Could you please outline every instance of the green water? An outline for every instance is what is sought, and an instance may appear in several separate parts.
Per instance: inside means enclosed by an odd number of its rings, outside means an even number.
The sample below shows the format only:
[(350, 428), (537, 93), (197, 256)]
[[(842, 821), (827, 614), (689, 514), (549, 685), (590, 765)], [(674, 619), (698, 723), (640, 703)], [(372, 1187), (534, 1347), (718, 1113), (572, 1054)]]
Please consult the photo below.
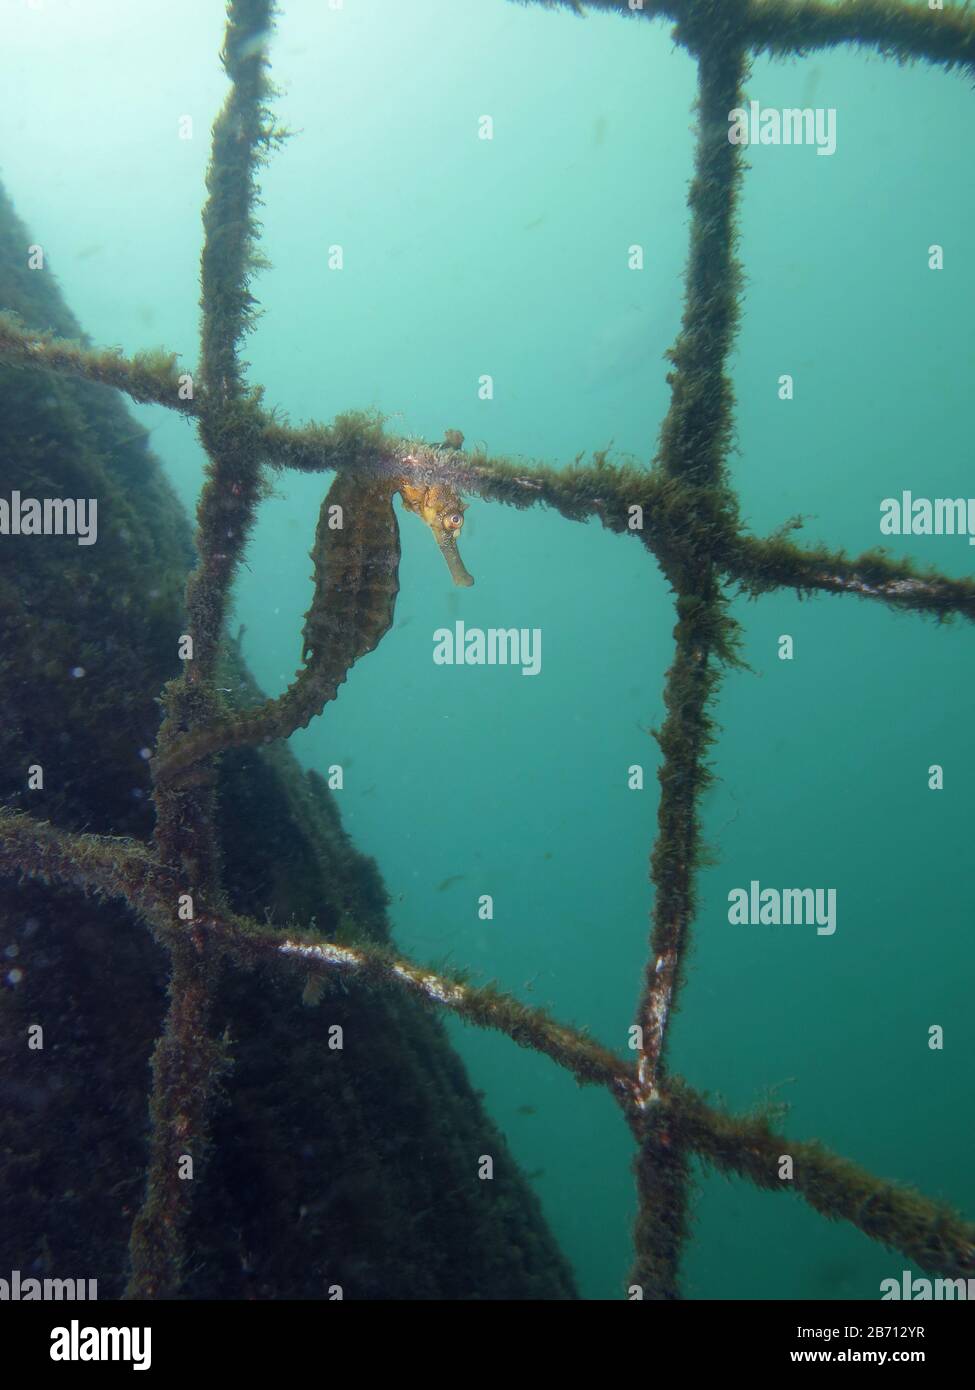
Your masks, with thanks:
[[(265, 250), (274, 266), (255, 284), (265, 315), (246, 348), (252, 376), (295, 422), (366, 406), (387, 412), (391, 429), (435, 439), (454, 427), (489, 450), (558, 462), (609, 444), (648, 463), (668, 400), (663, 353), (678, 332), (693, 132), (694, 67), (665, 26), (520, 8), (497, 0), (345, 0), (291, 0), (272, 47), (279, 120), (298, 133), (263, 173)], [(972, 911), (966, 881), (972, 820), (971, 629), (907, 617), (857, 599), (776, 595), (735, 605), (751, 670), (730, 674), (720, 691), (716, 781), (703, 809), (714, 865), (702, 873), (689, 976), (671, 1037), (673, 1069), (738, 1110), (774, 1093), (792, 1107), (785, 1128), (971, 1212)], [(623, 1050), (646, 958), (657, 757), (646, 728), (659, 722), (674, 619), (666, 584), (640, 544), (539, 511), (517, 513), (472, 499), (461, 550), (477, 586), (456, 590), (423, 527), (405, 516), (397, 625), (294, 748), (308, 768), (345, 767), (341, 812), (356, 844), (379, 860), (403, 952), (466, 967)], [(971, 489), (969, 406), (975, 203), (967, 161), (975, 114), (967, 79), (848, 52), (754, 66), (746, 93), (764, 105), (835, 107), (838, 149), (754, 148), (742, 190), (740, 257), (748, 279), (733, 375), (739, 446), (729, 461), (746, 523), (760, 535), (802, 512), (805, 538), (858, 552), (879, 544), (879, 501), (888, 495), (967, 496)], [(218, 65), (223, 6), (198, 0), (43, 0), (36, 10), (7, 1), (4, 14), (3, 178), (93, 341), (132, 350), (162, 343), (195, 363), (200, 225), (209, 130), (226, 90)], [(621, 1297), (630, 1257), (631, 1143), (615, 1104), (510, 1042), (451, 1023), (452, 1037), (537, 1191), (586, 1297)], [(907, 1263), (791, 1199), (700, 1174), (685, 1289), (697, 1298), (871, 1297)], [(262, 512), (235, 599), (247, 660), (270, 695), (292, 678), (311, 589), (308, 551), (325, 480), (281, 474)], [(433, 630), (460, 618), (469, 626), (541, 628), (543, 671), (433, 665)], [(836, 888), (838, 930), (728, 925), (727, 893), (757, 878), (764, 885)], [(137, 411), (188, 506), (200, 488), (203, 458), (191, 429), (155, 407)], [(889, 548), (964, 576), (974, 557), (964, 537), (891, 538)], [(645, 766), (646, 790), (628, 791), (626, 769)], [(644, 245), (645, 270), (628, 270), (626, 248)], [(795, 375), (795, 400), (778, 400), (780, 374)], [(945, 246), (945, 270), (928, 270), (930, 244)], [(477, 399), (480, 374), (494, 376), (495, 400)], [(932, 763), (944, 765), (944, 791), (927, 790)], [(478, 920), (479, 895), (494, 896), (494, 921)], [(477, 140), (478, 117), (494, 116), (494, 140)], [(795, 660), (778, 660), (780, 635), (794, 637)], [(344, 247), (345, 269), (327, 269), (331, 245)], [(928, 1049), (931, 1025), (944, 1027), (944, 1050)], [(193, 139), (176, 136), (182, 115), (193, 117)]]

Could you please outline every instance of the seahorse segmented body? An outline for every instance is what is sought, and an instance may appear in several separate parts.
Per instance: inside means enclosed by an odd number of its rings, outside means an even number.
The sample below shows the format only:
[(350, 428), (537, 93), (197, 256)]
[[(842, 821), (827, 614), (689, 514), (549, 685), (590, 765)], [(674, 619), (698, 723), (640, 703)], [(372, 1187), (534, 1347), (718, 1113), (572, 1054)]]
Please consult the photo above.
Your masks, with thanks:
[[(407, 472), (398, 477), (361, 481), (340, 472), (322, 503), (311, 556), (314, 562), (314, 596), (305, 618), (302, 642), (302, 665), (288, 689), (279, 697), (250, 709), (218, 718), (199, 727), (174, 734), (159, 757), (157, 775), (169, 779), (205, 757), (228, 748), (258, 744), (285, 737), (309, 724), (333, 698), (355, 662), (375, 648), (392, 624), (399, 586), (400, 536), (392, 499), (398, 491), (406, 508), (423, 519), (433, 533), (455, 583), (467, 587), (474, 582), (460, 558), (457, 544), (466, 505), (449, 486), (416, 484)], [(408, 455), (402, 462), (407, 468), (415, 461)]]
[(283, 699), (306, 715), (296, 727), (303, 727), (337, 692), (355, 661), (374, 649), (392, 624), (399, 584), (400, 536), (393, 505), (393, 487), (386, 481), (358, 485), (350, 478), (339, 475), (330, 489), (321, 508), (312, 555), (315, 564), (313, 601), (305, 617), (302, 644), (302, 668)]

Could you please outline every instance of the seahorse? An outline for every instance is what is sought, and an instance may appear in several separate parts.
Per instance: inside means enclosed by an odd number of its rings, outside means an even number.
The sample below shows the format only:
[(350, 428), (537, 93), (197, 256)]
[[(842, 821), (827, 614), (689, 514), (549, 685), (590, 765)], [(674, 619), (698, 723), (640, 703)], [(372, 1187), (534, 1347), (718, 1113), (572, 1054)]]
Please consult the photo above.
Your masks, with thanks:
[[(363, 484), (341, 474), (333, 484), (323, 504), (313, 554), (315, 562), (315, 596), (305, 618), (302, 661), (306, 664), (295, 680), (331, 700), (355, 662), (374, 649), (391, 626), (399, 584), (400, 538), (392, 499), (398, 492), (406, 509), (420, 517), (431, 530), (456, 585), (467, 587), (475, 583), (458, 554), (457, 538), (463, 527), (466, 504), (445, 484), (417, 485), (408, 474)], [(403, 462), (408, 465), (415, 461), (409, 455)], [(333, 529), (334, 521), (341, 518), (341, 526)]]
[(335, 696), (355, 662), (375, 649), (392, 624), (399, 587), (400, 538), (393, 500), (398, 492), (406, 509), (421, 518), (431, 530), (455, 584), (466, 587), (475, 583), (458, 554), (457, 539), (463, 527), (466, 505), (448, 484), (416, 484), (409, 471), (418, 460), (407, 454), (402, 475), (360, 482), (344, 471), (337, 476), (322, 504), (312, 554), (315, 568), (313, 601), (305, 617), (302, 639), (302, 665), (288, 689), (280, 697), (239, 712), (223, 715), (198, 727), (178, 731), (168, 728), (159, 751), (155, 773), (165, 781), (211, 754), (235, 747), (265, 743), (307, 726)]

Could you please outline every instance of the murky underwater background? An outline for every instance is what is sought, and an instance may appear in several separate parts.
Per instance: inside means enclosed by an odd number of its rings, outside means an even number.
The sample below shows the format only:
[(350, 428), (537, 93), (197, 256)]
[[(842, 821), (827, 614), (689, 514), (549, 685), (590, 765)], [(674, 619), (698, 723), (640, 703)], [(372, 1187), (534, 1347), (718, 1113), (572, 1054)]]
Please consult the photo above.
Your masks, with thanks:
[[(279, 120), (298, 133), (263, 173), (264, 250), (274, 265), (254, 285), (266, 313), (247, 347), (252, 376), (295, 422), (371, 405), (389, 414), (391, 429), (435, 439), (453, 427), (490, 450), (558, 462), (606, 445), (649, 462), (667, 400), (663, 353), (678, 332), (693, 135), (694, 66), (661, 24), (549, 13), (495, 1), (289, 0), (271, 50)], [(717, 862), (703, 873), (689, 980), (672, 1032), (672, 1067), (739, 1110), (774, 1092), (791, 1105), (787, 1133), (817, 1138), (866, 1166), (971, 1210), (971, 1014), (972, 634), (851, 599), (774, 596), (736, 606), (752, 671), (731, 673), (720, 691), (717, 783), (705, 802), (706, 835)], [(477, 586), (457, 591), (424, 528), (407, 516), (396, 627), (295, 747), (307, 767), (344, 766), (341, 812), (356, 844), (379, 860), (401, 948), (415, 957), (464, 967), (624, 1048), (648, 947), (647, 859), (656, 823), (656, 743), (673, 620), (667, 587), (638, 543), (538, 511), (518, 513), (472, 499), (461, 550)], [(733, 374), (738, 401), (738, 451), (730, 461), (746, 524), (761, 534), (802, 512), (806, 536), (857, 552), (879, 544), (879, 501), (888, 495), (966, 496), (972, 492), (969, 430), (975, 193), (967, 173), (975, 110), (966, 78), (840, 51), (793, 64), (756, 61), (747, 94), (767, 106), (835, 106), (838, 149), (753, 148), (743, 190), (740, 253), (748, 281)], [(222, 5), (208, 0), (4, 0), (0, 173), (91, 339), (128, 351), (163, 344), (196, 363), (200, 219), (210, 125), (222, 101)], [(625, 1284), (633, 1203), (629, 1138), (614, 1103), (504, 1039), (450, 1023), (452, 1037), (539, 1194), (586, 1297), (618, 1298)], [(702, 1174), (684, 1286), (694, 1298), (874, 1297), (905, 1262), (795, 1202)], [(236, 598), (247, 660), (270, 695), (291, 680), (310, 591), (308, 551), (325, 479), (280, 475), (263, 510)], [(543, 672), (433, 666), (432, 631), (461, 617), (468, 626), (542, 628)], [(763, 885), (836, 887), (838, 930), (729, 926), (726, 894), (756, 877)], [(199, 489), (204, 459), (191, 429), (159, 408), (135, 408), (188, 507)], [(973, 553), (961, 536), (888, 542), (952, 575), (971, 573)], [(647, 790), (627, 790), (629, 764), (647, 767)], [(795, 374), (796, 400), (777, 400), (778, 376)], [(630, 243), (644, 244), (646, 270), (627, 270)], [(927, 270), (929, 244), (945, 246), (945, 270)], [(945, 790), (927, 790), (930, 764), (944, 764)], [(795, 637), (795, 661), (776, 658), (781, 633)], [(494, 375), (495, 400), (477, 400), (480, 374)], [(345, 270), (328, 271), (328, 246), (344, 247)], [(494, 141), (475, 138), (483, 113), (494, 116)], [(944, 1051), (928, 1050), (930, 1025), (944, 1026)], [(492, 923), (476, 914), (483, 893), (496, 901)], [(193, 117), (193, 139), (177, 138), (182, 115)]]

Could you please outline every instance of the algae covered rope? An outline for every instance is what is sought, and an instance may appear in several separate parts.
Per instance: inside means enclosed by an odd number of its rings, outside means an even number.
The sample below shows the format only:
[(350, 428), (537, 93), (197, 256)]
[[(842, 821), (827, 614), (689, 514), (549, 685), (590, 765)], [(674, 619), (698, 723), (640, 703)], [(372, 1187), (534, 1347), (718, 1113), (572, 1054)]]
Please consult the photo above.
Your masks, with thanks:
[[(196, 659), (164, 691), (165, 716), (157, 747), (167, 749), (175, 731), (205, 723), (215, 705), (214, 676), (231, 580), (256, 514), (260, 465), (254, 445), (253, 399), (245, 393), (238, 348), (253, 319), (247, 280), (254, 266), (256, 169), (277, 137), (269, 115), (265, 49), (271, 25), (272, 0), (229, 0), (222, 60), (232, 87), (213, 128), (201, 267), (202, 342), (200, 375), (205, 394), (199, 433), (209, 458), (208, 475), (198, 506), (198, 565), (187, 580), (186, 605)], [(213, 776), (207, 768), (193, 785), (153, 786), (157, 821), (153, 840), (160, 859), (179, 868), (180, 894), (171, 904), (169, 999), (164, 1028), (153, 1053), (149, 1151), (145, 1196), (131, 1228), (129, 1298), (174, 1297), (182, 1287), (193, 1190), (209, 1156), (211, 1109), (221, 1078), (230, 1067), (229, 1046), (214, 1033), (210, 1016), (214, 963), (192, 937), (192, 915), (223, 909), (225, 902)], [(180, 901), (189, 904), (189, 919), (177, 914)]]
[[(655, 889), (649, 959), (637, 1012), (640, 1101), (629, 1122), (639, 1148), (635, 1160), (638, 1207), (634, 1231), (635, 1258), (630, 1287), (640, 1289), (640, 1297), (655, 1301), (680, 1299), (679, 1268), (686, 1237), (690, 1169), (685, 1145), (667, 1132), (658, 1108), (666, 1075), (667, 1030), (683, 977), (690, 927), (695, 914), (694, 879), (700, 852), (699, 799), (710, 777), (705, 760), (713, 734), (709, 709), (719, 678), (716, 661), (734, 658), (735, 629), (728, 616), (712, 540), (694, 533), (677, 554), (660, 557), (676, 595), (675, 652), (663, 692), (667, 715), (659, 740), (664, 759), (659, 772), (658, 833), (651, 857), (650, 876)], [(733, 390), (725, 368), (737, 325), (740, 272), (734, 253), (736, 195), (742, 172), (737, 147), (727, 140), (725, 113), (738, 104), (749, 61), (736, 37), (744, 0), (729, 0), (705, 36), (698, 34), (698, 130), (694, 177), (690, 185), (691, 239), (681, 331), (672, 350), (671, 403), (661, 429), (658, 463), (667, 478), (710, 494), (713, 503), (732, 505), (725, 474), (725, 455), (731, 435)], [(685, 40), (691, 37), (698, 14), (687, 14)]]
[(399, 587), (400, 536), (392, 499), (397, 492), (408, 510), (419, 516), (432, 532), (455, 584), (468, 588), (474, 582), (461, 559), (456, 540), (463, 528), (466, 505), (448, 485), (415, 483), (408, 470), (414, 460), (409, 455), (401, 461), (407, 470), (399, 478), (359, 481), (344, 472), (335, 479), (321, 506), (312, 553), (314, 564), (314, 595), (305, 619), (302, 641), (302, 667), (287, 690), (279, 697), (235, 715), (224, 716), (172, 738), (159, 757), (156, 778), (166, 782), (205, 757), (233, 747), (250, 746), (290, 736), (297, 729), (306, 727), (337, 694), (356, 661), (375, 649), (392, 624)]

